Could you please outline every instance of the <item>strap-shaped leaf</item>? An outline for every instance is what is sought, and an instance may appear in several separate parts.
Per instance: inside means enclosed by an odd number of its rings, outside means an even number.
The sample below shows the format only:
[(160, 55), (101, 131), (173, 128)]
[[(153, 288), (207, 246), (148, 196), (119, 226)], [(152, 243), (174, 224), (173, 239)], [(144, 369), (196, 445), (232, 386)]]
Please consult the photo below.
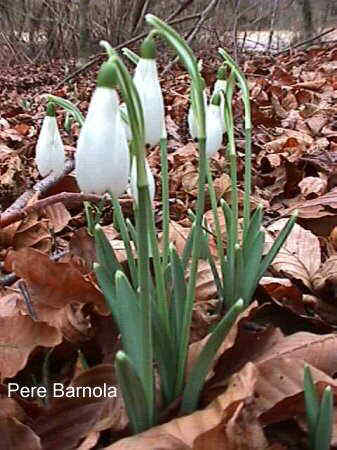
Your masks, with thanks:
[(333, 421), (333, 398), (331, 389), (330, 385), (324, 390), (321, 402), (319, 415), (317, 424), (316, 428), (315, 445), (315, 450), (329, 450), (331, 442)]
[(115, 362), (117, 378), (122, 391), (124, 401), (125, 405), (132, 429), (135, 434), (139, 433), (153, 426), (153, 420), (151, 408), (149, 408), (143, 384), (137, 373), (133, 364), (129, 357), (122, 351), (118, 351)]
[(94, 234), (96, 253), (97, 260), (100, 265), (108, 272), (113, 280), (115, 274), (117, 270), (122, 270), (121, 266), (118, 261), (114, 251), (101, 226), (98, 223), (94, 228)]
[(142, 376), (144, 372), (144, 354), (149, 349), (145, 348), (147, 344), (144, 339), (144, 325), (141, 310), (142, 306), (137, 293), (132, 288), (127, 278), (123, 272), (118, 271), (115, 278), (116, 290), (116, 298), (115, 307), (119, 320), (118, 324), (119, 326), (123, 348), (133, 363), (138, 374), (143, 381)]
[(306, 365), (304, 369), (304, 394), (306, 409), (306, 413), (308, 428), (309, 444), (311, 449), (314, 450), (315, 448), (315, 444), (316, 428), (318, 420), (319, 410), (319, 403), (317, 394), (309, 366)]
[(170, 308), (170, 316), (171, 326), (174, 332), (174, 345), (177, 352), (178, 350), (179, 344), (182, 331), (183, 319), (185, 310), (186, 298), (186, 286), (184, 272), (184, 267), (182, 262), (179, 257), (173, 244), (170, 244), (170, 258), (171, 276), (173, 289), (173, 293)]
[(296, 221), (297, 215), (297, 211), (295, 211), (284, 227), (279, 234), (268, 253), (263, 259), (261, 263), (260, 270), (258, 278), (260, 279), (273, 261), (283, 245), (291, 231)]
[(250, 245), (245, 248), (244, 257), (244, 273), (242, 274), (241, 291), (241, 295), (245, 302), (246, 306), (248, 306), (250, 302), (256, 288), (259, 280), (256, 278), (258, 277), (261, 260), (263, 256), (263, 252), (265, 236), (264, 232), (259, 231)]
[(244, 306), (243, 300), (239, 299), (230, 309), (213, 331), (201, 352), (197, 362), (192, 369), (187, 381), (184, 391), (181, 409), (181, 414), (188, 414), (194, 411), (197, 407), (199, 396), (205, 381), (211, 363), (214, 358), (216, 353), (240, 312), (241, 312)]
[(174, 399), (174, 392), (177, 369), (177, 352), (173, 347), (172, 339), (166, 332), (166, 327), (161, 318), (157, 309), (157, 306), (154, 302), (152, 311), (153, 317), (153, 329), (154, 357), (159, 370), (161, 385), (161, 389), (165, 405), (164, 407), (168, 406)]

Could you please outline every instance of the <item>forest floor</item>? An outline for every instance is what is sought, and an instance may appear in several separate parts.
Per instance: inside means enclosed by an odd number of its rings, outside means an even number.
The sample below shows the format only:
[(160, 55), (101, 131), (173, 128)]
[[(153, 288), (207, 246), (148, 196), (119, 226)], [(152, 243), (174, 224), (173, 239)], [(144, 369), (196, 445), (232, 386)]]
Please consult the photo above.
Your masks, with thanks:
[[(105, 448), (114, 449), (269, 449), (308, 448), (303, 389), (303, 368), (308, 363), (319, 393), (329, 384), (337, 400), (337, 336), (334, 332), (337, 326), (337, 45), (318, 46), (277, 56), (253, 55), (243, 58), (241, 66), (249, 82), (253, 124), (253, 192), (250, 206), (264, 205), (264, 225), (271, 236), (279, 231), (294, 210), (298, 209), (298, 220), (285, 245), (260, 283), (250, 307), (242, 313), (218, 352), (201, 396), (200, 409), (190, 416), (177, 417), (177, 404), (169, 410), (163, 424), (137, 436), (129, 437), (125, 408), (120, 395), (115, 398), (41, 398), (34, 393), (26, 398), (18, 393), (9, 397), (7, 383), (15, 383), (20, 387), (49, 386), (53, 383), (76, 386), (116, 385), (113, 368), (114, 357), (119, 347), (118, 334), (92, 270), (95, 253), (94, 245), (87, 231), (82, 204), (69, 200), (34, 209), (36, 202), (65, 192), (79, 193), (74, 175), (71, 171), (59, 181), (36, 184), (40, 179), (34, 160), (36, 142), (45, 112), (45, 94), (49, 93), (72, 100), (85, 115), (95, 82), (98, 64), (64, 83), (65, 77), (75, 69), (72, 63), (55, 63), (0, 68), (0, 200), (1, 211), (0, 248), (1, 270), (0, 347), (1, 398), (0, 434), (7, 450), (34, 449), (54, 450)], [(161, 81), (165, 100), (167, 125), (170, 199), (170, 239), (181, 253), (191, 226), (187, 211), (196, 207), (198, 154), (196, 144), (189, 137), (186, 118), (189, 105), (189, 78), (181, 66), (174, 66)], [(219, 318), (215, 313), (218, 300), (212, 272), (202, 260), (199, 266), (189, 357), (193, 360), (204, 344), (209, 329)], [(231, 199), (225, 136), (222, 148), (210, 162), (218, 199)], [(236, 94), (233, 101), (236, 144), (239, 157), (238, 178), (240, 193), (242, 188), (244, 151), (243, 108), (240, 96)], [(148, 152), (148, 160), (156, 181), (155, 214), (158, 233), (161, 229), (161, 185), (160, 151), (157, 147)], [(111, 207), (107, 205), (103, 211), (102, 226), (121, 261), (126, 258), (120, 235), (113, 226)], [(68, 159), (73, 160), (79, 129), (74, 122), (68, 131), (64, 131), (65, 113), (61, 109), (56, 112)], [(210, 94), (220, 61), (204, 52), (202, 73)], [(126, 194), (120, 199), (124, 215), (133, 219), (132, 199)], [(205, 215), (211, 231), (214, 221), (207, 196)], [(332, 446), (337, 446), (337, 414), (335, 409)], [(209, 237), (210, 252), (216, 256), (215, 242)], [(225, 242), (226, 229), (221, 221)]]

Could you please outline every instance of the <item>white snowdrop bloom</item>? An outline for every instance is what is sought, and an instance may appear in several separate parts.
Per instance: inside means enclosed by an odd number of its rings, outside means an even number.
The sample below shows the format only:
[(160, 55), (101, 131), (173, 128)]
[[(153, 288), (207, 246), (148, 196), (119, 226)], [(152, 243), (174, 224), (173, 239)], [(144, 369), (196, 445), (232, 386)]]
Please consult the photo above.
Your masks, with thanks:
[(210, 157), (214, 156), (216, 152), (220, 149), (222, 142), (223, 132), (223, 128), (221, 115), (220, 104), (220, 95), (213, 96), (212, 102), (208, 106), (206, 110), (206, 156)]
[(141, 49), (141, 56), (135, 70), (133, 80), (138, 92), (143, 110), (145, 131), (145, 143), (154, 146), (158, 144), (163, 133), (165, 125), (165, 118), (163, 97), (159, 81), (158, 73), (155, 58), (155, 45), (152, 37), (148, 37), (143, 43)]
[[(131, 170), (130, 181), (131, 194), (135, 201), (138, 206), (138, 198), (137, 175), (137, 170), (136, 159), (134, 156)], [(145, 160), (145, 167), (147, 178), (151, 203), (153, 202), (155, 194), (155, 180), (149, 165), (146, 159)]]
[(129, 152), (125, 130), (120, 117), (118, 95), (114, 88), (116, 84), (113, 65), (108, 62), (103, 64), (98, 76), (97, 87), (92, 96), (87, 115), (79, 136), (75, 158), (76, 176), (78, 185), (83, 193), (91, 193), (102, 194), (110, 190), (115, 197), (119, 197), (125, 190), (128, 182), (129, 166)]
[(224, 96), (226, 91), (227, 86), (226, 75), (226, 68), (222, 66), (218, 70), (217, 75), (217, 79), (214, 85), (213, 92), (212, 96), (213, 96), (218, 93), (221, 92), (221, 103), (220, 101), (221, 114), (223, 129), (223, 133), (226, 132), (225, 119), (224, 109), (225, 105), (225, 100)]
[[(188, 122), (189, 132), (192, 138), (195, 139), (198, 137), (198, 128), (194, 113), (192, 106), (192, 102), (191, 102), (188, 113)], [(203, 95), (205, 112), (207, 109), (207, 95), (205, 90), (203, 90)]]
[(132, 140), (132, 134), (131, 129), (129, 123), (126, 122), (123, 117), (123, 113), (125, 116), (127, 120), (128, 118), (128, 114), (127, 107), (125, 103), (121, 103), (119, 106), (121, 119), (122, 119), (122, 124), (125, 130), (126, 136), (128, 141)]
[(47, 108), (47, 114), (44, 119), (36, 146), (36, 155), (35, 160), (40, 174), (44, 177), (52, 173), (53, 175), (58, 176), (63, 172), (65, 163), (65, 155), (63, 143), (59, 132), (55, 115), (54, 106), (50, 103)]

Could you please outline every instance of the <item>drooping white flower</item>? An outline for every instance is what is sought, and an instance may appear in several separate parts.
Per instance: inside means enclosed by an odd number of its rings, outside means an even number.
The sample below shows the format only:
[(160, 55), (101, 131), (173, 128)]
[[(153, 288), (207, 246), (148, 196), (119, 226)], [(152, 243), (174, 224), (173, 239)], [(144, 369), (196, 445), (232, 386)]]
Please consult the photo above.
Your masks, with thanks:
[(110, 190), (115, 197), (120, 196), (126, 188), (128, 182), (129, 164), (129, 153), (125, 130), (120, 116), (118, 95), (115, 89), (116, 83), (113, 65), (108, 62), (103, 64), (98, 76), (97, 87), (92, 96), (87, 115), (79, 136), (75, 158), (76, 176), (78, 184), (82, 192), (102, 194)]
[(47, 113), (43, 121), (36, 147), (36, 155), (35, 160), (40, 174), (44, 177), (52, 173), (53, 175), (58, 176), (63, 172), (65, 163), (65, 155), (63, 143), (59, 132), (55, 115), (54, 106), (49, 102), (47, 109)]
[[(191, 102), (188, 113), (188, 125), (190, 134), (193, 139), (196, 139), (198, 136), (198, 128), (192, 105), (192, 102)], [(205, 112), (207, 109), (207, 96), (205, 88), (203, 91), (204, 106)]]
[(163, 97), (160, 85), (159, 80), (155, 57), (155, 45), (152, 37), (148, 37), (141, 46), (141, 56), (135, 70), (133, 80), (137, 89), (143, 110), (145, 131), (145, 143), (154, 146), (158, 144), (162, 136), (165, 125), (164, 104)]
[[(137, 205), (138, 203), (138, 198), (137, 175), (137, 170), (136, 159), (134, 156), (133, 160), (130, 177), (130, 182), (131, 194)], [(155, 180), (149, 165), (146, 159), (145, 160), (145, 169), (147, 177), (149, 192), (151, 203), (153, 202), (155, 194)]]
[(214, 156), (216, 152), (220, 149), (222, 143), (223, 131), (223, 127), (221, 115), (220, 104), (221, 98), (217, 93), (212, 99), (206, 110), (206, 156), (210, 157)]
[(120, 112), (120, 116), (122, 120), (122, 124), (124, 127), (127, 139), (127, 141), (130, 141), (132, 138), (132, 134), (130, 126), (125, 120), (126, 118), (128, 121), (128, 116), (127, 107), (125, 103), (121, 103), (119, 106)]
[(217, 75), (217, 79), (214, 85), (213, 92), (212, 96), (220, 92), (221, 98), (220, 106), (221, 110), (221, 115), (223, 127), (223, 134), (226, 130), (225, 121), (224, 109), (225, 105), (225, 100), (224, 96), (226, 91), (227, 86), (226, 75), (226, 70), (222, 65), (218, 70)]

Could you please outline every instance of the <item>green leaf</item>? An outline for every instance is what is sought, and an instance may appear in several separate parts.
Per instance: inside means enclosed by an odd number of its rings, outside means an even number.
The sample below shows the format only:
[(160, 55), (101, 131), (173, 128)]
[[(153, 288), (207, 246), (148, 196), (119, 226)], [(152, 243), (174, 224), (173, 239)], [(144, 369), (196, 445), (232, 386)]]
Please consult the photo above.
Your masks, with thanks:
[(319, 402), (316, 390), (311, 373), (309, 365), (305, 365), (304, 372), (304, 394), (306, 409), (306, 414), (308, 426), (309, 445), (311, 450), (315, 450), (315, 442), (316, 428), (318, 420), (319, 410)]
[(276, 256), (285, 242), (293, 227), (296, 221), (297, 215), (297, 211), (293, 213), (293, 214), (279, 234), (268, 253), (263, 259), (261, 263), (260, 270), (258, 277), (258, 281), (261, 278)]
[(108, 239), (107, 239), (103, 230), (98, 223), (94, 228), (94, 234), (96, 253), (97, 260), (100, 265), (109, 273), (112, 279), (114, 279), (114, 276), (117, 270), (121, 270), (122, 268), (118, 261), (114, 251)]
[(151, 418), (151, 410), (147, 404), (147, 400), (143, 384), (137, 373), (133, 364), (129, 357), (124, 352), (118, 351), (115, 362), (117, 378), (122, 391), (124, 401), (131, 427), (134, 433), (137, 434), (153, 426), (154, 424)]
[(315, 450), (329, 450), (331, 442), (332, 435), (333, 419), (333, 398), (331, 389), (330, 385), (324, 390), (321, 402), (319, 415), (317, 424), (316, 428), (315, 445)]
[(119, 319), (118, 323), (120, 331), (123, 348), (136, 368), (138, 374), (144, 383), (142, 375), (144, 372), (144, 354), (147, 350), (145, 347), (146, 345), (144, 341), (144, 326), (141, 309), (143, 306), (140, 302), (138, 294), (133, 290), (127, 278), (123, 272), (119, 271), (115, 275), (116, 291), (116, 296), (115, 309)]
[(263, 252), (265, 236), (264, 232), (259, 231), (250, 245), (246, 247), (244, 254), (244, 272), (242, 275), (242, 287), (240, 291), (242, 297), (245, 301), (246, 306), (248, 306), (250, 302), (256, 288), (259, 280), (257, 279), (259, 272), (261, 260), (263, 256)]
[(184, 390), (181, 408), (181, 414), (187, 414), (192, 413), (197, 407), (200, 393), (204, 384), (210, 366), (217, 352), (225, 337), (228, 333), (240, 312), (243, 310), (244, 304), (242, 299), (239, 299), (230, 309), (213, 331), (202, 350), (196, 363), (190, 373)]
[(185, 308), (186, 296), (186, 285), (184, 273), (184, 267), (182, 262), (179, 257), (173, 244), (170, 244), (170, 258), (171, 274), (173, 289), (172, 302), (171, 300), (170, 313), (171, 325), (174, 331), (174, 342), (175, 350), (178, 351), (181, 335)]

